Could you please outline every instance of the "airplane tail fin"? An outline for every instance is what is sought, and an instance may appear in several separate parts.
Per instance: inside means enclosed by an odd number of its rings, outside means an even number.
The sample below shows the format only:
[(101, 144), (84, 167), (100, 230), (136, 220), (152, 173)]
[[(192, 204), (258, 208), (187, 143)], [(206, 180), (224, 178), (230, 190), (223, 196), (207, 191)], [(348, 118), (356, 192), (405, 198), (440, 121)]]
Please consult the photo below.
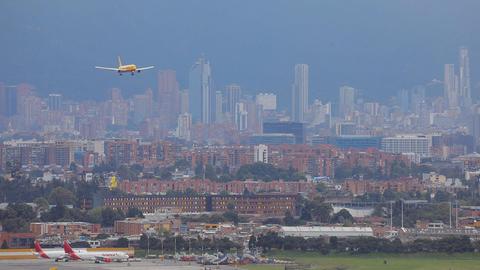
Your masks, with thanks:
[(123, 65), (121, 59), (120, 55), (119, 57), (118, 55), (118, 65), (121, 66)]
[(40, 245), (40, 244), (38, 240), (37, 239), (34, 243), (35, 250), (38, 254), (40, 257), (44, 258), (49, 259), (49, 257), (43, 250)]
[(70, 254), (74, 253), (74, 252), (72, 248), (66, 239), (64, 242), (64, 245), (63, 245), (65, 253)]
[(64, 240), (64, 246), (63, 244), (64, 250), (64, 252), (69, 255), (70, 258), (75, 260), (79, 260), (81, 259), (75, 252), (70, 245), (67, 240)]
[(37, 239), (34, 243), (34, 247), (36, 252), (41, 253), (44, 251), (42, 249), (39, 242), (38, 241)]

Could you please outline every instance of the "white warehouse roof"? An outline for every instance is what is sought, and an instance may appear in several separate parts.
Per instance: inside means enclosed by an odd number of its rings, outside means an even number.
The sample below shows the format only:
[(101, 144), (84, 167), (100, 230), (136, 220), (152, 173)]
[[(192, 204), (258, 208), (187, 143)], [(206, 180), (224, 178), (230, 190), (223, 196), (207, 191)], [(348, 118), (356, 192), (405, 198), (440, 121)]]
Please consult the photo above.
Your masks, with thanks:
[(281, 235), (286, 236), (295, 236), (307, 238), (326, 236), (331, 237), (331, 236), (342, 237), (352, 237), (369, 236), (373, 236), (373, 231), (371, 227), (352, 227), (330, 226), (282, 226), (280, 232)]

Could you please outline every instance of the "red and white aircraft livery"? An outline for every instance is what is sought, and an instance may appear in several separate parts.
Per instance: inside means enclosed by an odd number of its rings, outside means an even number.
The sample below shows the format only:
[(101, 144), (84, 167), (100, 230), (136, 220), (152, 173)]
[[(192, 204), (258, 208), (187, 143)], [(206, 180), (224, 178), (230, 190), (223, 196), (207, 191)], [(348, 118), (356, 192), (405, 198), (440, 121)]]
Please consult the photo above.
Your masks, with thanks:
[(86, 250), (73, 250), (67, 241), (64, 241), (64, 252), (69, 255), (70, 259), (77, 260), (84, 260), (95, 261), (95, 263), (116, 261), (120, 262), (124, 261), (128, 261), (129, 257), (126, 252), (102, 251), (91, 252)]
[(46, 259), (53, 259), (57, 261), (63, 260), (68, 261), (69, 257), (70, 256), (64, 252), (66, 251), (57, 249), (58, 250), (50, 250), (52, 249), (43, 250), (39, 242), (35, 240), (34, 244), (36, 255), (41, 258)]

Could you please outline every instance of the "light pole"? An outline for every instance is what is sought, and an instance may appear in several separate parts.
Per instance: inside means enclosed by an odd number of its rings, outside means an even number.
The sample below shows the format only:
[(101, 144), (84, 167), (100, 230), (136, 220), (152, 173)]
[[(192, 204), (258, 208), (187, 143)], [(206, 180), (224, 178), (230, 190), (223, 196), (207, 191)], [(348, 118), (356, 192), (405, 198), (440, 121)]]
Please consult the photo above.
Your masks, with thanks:
[(149, 256), (149, 234), (148, 233), (146, 234), (147, 238), (147, 249), (146, 258), (150, 257)]
[(164, 242), (165, 238), (166, 237), (162, 236), (160, 238), (161, 243), (162, 255), (163, 257), (164, 254)]
[(176, 247), (177, 242), (176, 235), (174, 237), (174, 253), (175, 260), (176, 262), (177, 249), (177, 245)]

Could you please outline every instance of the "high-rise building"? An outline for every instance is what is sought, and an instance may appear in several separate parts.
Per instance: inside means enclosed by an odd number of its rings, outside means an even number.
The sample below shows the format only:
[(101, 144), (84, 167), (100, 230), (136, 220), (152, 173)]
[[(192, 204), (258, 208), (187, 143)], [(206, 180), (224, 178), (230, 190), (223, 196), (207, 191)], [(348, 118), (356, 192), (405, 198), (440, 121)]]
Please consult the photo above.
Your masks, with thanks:
[(201, 123), (208, 124), (212, 123), (212, 99), (213, 95), (211, 71), (210, 63), (203, 57), (200, 57), (192, 67), (190, 71), (189, 78), (189, 100), (190, 112), (192, 115), (192, 120), (196, 122), (200, 121)]
[(245, 102), (247, 110), (248, 117), (247, 115), (248, 130), (254, 133), (261, 133), (262, 131), (263, 119), (263, 106), (259, 104), (256, 103), (253, 99), (254, 98), (250, 98), (246, 100), (245, 101)]
[(178, 114), (180, 113), (180, 100), (179, 84), (176, 78), (176, 71), (172, 70), (160, 70), (158, 77), (158, 105), (159, 107), (158, 111), (161, 124), (168, 128), (175, 127)]
[(178, 120), (176, 134), (178, 138), (183, 139), (188, 141), (191, 137), (191, 133), (192, 119), (191, 114), (187, 113), (183, 113), (178, 116)]
[(235, 106), (235, 124), (238, 130), (241, 131), (246, 130), (248, 126), (248, 118), (247, 107), (245, 102), (237, 102)]
[(234, 122), (235, 106), (235, 104), (239, 102), (241, 97), (241, 88), (239, 85), (235, 84), (230, 84), (225, 87), (225, 113), (229, 115), (232, 122)]
[(268, 163), (268, 146), (263, 144), (259, 144), (261, 145), (255, 145), (254, 148), (254, 162), (257, 162)]
[(472, 129), (470, 133), (473, 137), (473, 149), (476, 153), (478, 150), (479, 145), (480, 147), (480, 108), (479, 106), (475, 106), (472, 118), (473, 123), (471, 124)]
[(294, 83), (292, 89), (292, 118), (294, 121), (303, 122), (305, 121), (305, 114), (308, 109), (308, 95), (309, 90), (308, 73), (309, 67), (305, 64), (296, 64), (294, 70)]
[(18, 89), (14, 86), (6, 86), (5, 89), (4, 104), (0, 104), (5, 107), (4, 108), (4, 112), (7, 117), (13, 116), (17, 114), (18, 96)]
[(456, 85), (456, 81), (454, 68), (454, 64), (445, 64), (444, 69), (444, 97), (446, 101), (448, 108), (454, 108), (458, 106), (459, 105), (458, 100), (458, 94)]
[(371, 116), (375, 116), (379, 115), (380, 109), (380, 104), (377, 102), (367, 102), (365, 103), (364, 104), (364, 112)]
[(48, 109), (51, 111), (57, 111), (61, 110), (62, 102), (62, 95), (60, 94), (51, 93), (48, 97)]
[(355, 108), (355, 89), (351, 87), (347, 86), (342, 86), (339, 90), (339, 108), (340, 116), (343, 118), (347, 117), (354, 112)]
[(185, 113), (189, 113), (189, 93), (187, 89), (180, 91), (180, 112), (181, 114)]
[(215, 94), (215, 123), (222, 123), (224, 119), (223, 114), (223, 96), (221, 91), (216, 91)]
[(122, 126), (126, 126), (128, 122), (128, 114), (129, 108), (128, 103), (124, 101), (123, 96), (122, 98), (121, 90), (117, 88), (110, 89), (111, 96), (111, 100), (106, 103), (108, 115), (110, 117), (109, 122), (111, 125)]
[(467, 106), (471, 105), (471, 91), (470, 78), (470, 74), (469, 55), (468, 48), (464, 47), (461, 47), (459, 51), (459, 66), (460, 70), (459, 71), (459, 94), (462, 99), (462, 105)]
[(151, 101), (147, 95), (135, 95), (133, 99), (133, 115), (134, 121), (135, 123), (139, 123), (149, 116), (148, 107), (148, 103)]
[(272, 111), (277, 109), (277, 97), (275, 94), (271, 93), (260, 93), (256, 95), (256, 104), (261, 105), (262, 105), (264, 111), (265, 110), (272, 110)]

